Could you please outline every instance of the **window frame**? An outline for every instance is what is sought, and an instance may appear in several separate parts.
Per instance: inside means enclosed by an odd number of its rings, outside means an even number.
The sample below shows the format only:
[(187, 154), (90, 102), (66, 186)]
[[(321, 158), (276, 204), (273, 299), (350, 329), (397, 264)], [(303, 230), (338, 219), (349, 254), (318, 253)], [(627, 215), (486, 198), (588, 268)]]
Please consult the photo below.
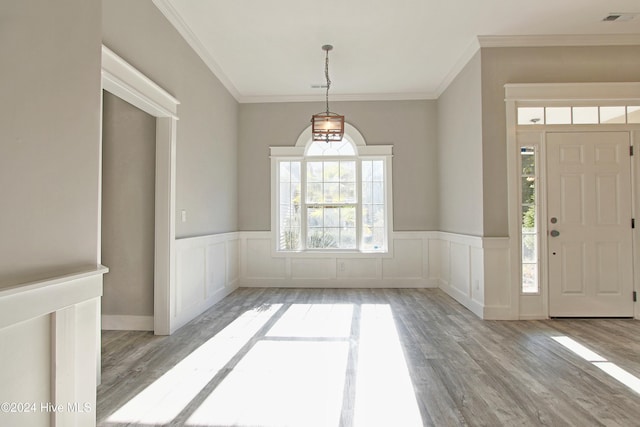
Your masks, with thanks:
[[(361, 161), (358, 157), (357, 154), (348, 156), (305, 156), (300, 164), (301, 172), (301, 200), (304, 200), (301, 204), (301, 235), (300, 240), (305, 243), (303, 251), (355, 251), (359, 250), (361, 237), (361, 231), (362, 227), (360, 219), (362, 210), (361, 191), (361, 180), (360, 176), (361, 170)], [(330, 205), (345, 207), (354, 206), (356, 213), (356, 248), (349, 249), (345, 248), (311, 248), (307, 247), (308, 232), (309, 228), (307, 224), (308, 218), (308, 209), (317, 206), (321, 206), (325, 208)], [(308, 162), (335, 162), (338, 161), (355, 161), (356, 193), (356, 201), (347, 203), (337, 202), (331, 203), (319, 202), (311, 203), (306, 200), (307, 176), (306, 170)], [(279, 251), (289, 252), (289, 251), (278, 248)], [(280, 201), (279, 194), (276, 200)]]
[[(311, 142), (311, 125), (301, 133), (295, 145), (287, 147), (277, 146), (270, 147), (271, 170), (271, 214), (272, 256), (334, 256), (338, 254), (353, 256), (365, 255), (369, 256), (377, 254), (385, 256), (391, 253), (393, 215), (392, 180), (392, 145), (383, 145), (367, 146), (361, 134), (351, 125), (345, 122), (345, 134), (344, 139), (351, 143), (355, 151), (355, 155), (335, 156), (305, 156), (306, 152)], [(306, 192), (304, 188), (306, 181), (306, 162), (311, 161), (332, 161), (336, 160), (356, 160), (357, 191), (356, 214), (356, 249), (328, 248), (306, 248), (306, 234), (307, 236), (306, 199), (301, 205), (301, 241), (303, 245), (302, 249), (296, 250), (284, 250), (279, 248), (280, 234), (280, 191), (279, 170), (281, 161), (299, 161), (301, 170), (301, 199), (305, 196)], [(385, 207), (384, 241), (383, 248), (373, 251), (363, 249), (362, 244), (362, 162), (366, 160), (379, 160), (383, 161)]]
[[(520, 179), (528, 177), (533, 178), (535, 184), (534, 191), (534, 203), (531, 205), (534, 207), (535, 217), (534, 231), (525, 233), (521, 223), (519, 230), (520, 252), (520, 295), (540, 295), (541, 291), (541, 229), (540, 225), (541, 199), (541, 186), (542, 177), (540, 173), (541, 164), (540, 160), (541, 145), (539, 141), (527, 141), (522, 137), (518, 143), (518, 147), (520, 154), (518, 161), (518, 168), (520, 172)], [(535, 265), (536, 283), (536, 291), (525, 291), (524, 276), (524, 264)], [(523, 251), (525, 235), (529, 235), (533, 236), (535, 247), (535, 262), (525, 261)], [(522, 150), (528, 148), (532, 149), (533, 162), (534, 166), (534, 173), (525, 175), (523, 169), (522, 154)], [(522, 219), (524, 215), (524, 208), (525, 204), (523, 200), (522, 188), (520, 186), (518, 193), (520, 198), (519, 217)]]

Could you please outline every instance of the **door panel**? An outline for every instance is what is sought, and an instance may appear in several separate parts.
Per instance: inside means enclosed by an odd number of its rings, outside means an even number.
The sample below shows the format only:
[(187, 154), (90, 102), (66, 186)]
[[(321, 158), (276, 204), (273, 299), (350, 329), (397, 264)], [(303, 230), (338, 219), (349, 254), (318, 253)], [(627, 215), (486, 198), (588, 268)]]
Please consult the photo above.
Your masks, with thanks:
[(548, 247), (549, 265), (550, 317), (586, 317), (633, 316), (631, 205), (631, 165), (629, 151), (629, 134), (625, 132), (585, 132), (581, 133), (548, 133), (547, 138), (547, 190), (548, 218), (557, 218), (557, 223), (549, 223)]
[(561, 283), (563, 295), (574, 294), (585, 295), (585, 286), (584, 273), (585, 268), (584, 264), (585, 256), (584, 244), (580, 242), (567, 242), (561, 244)]
[(583, 175), (560, 175), (561, 217), (565, 223), (579, 225), (584, 224), (584, 199), (583, 195), (584, 191)]
[(596, 295), (615, 294), (619, 292), (622, 287), (620, 272), (620, 267), (617, 262), (621, 259), (620, 246), (619, 242), (598, 242), (596, 246), (596, 254), (597, 258), (596, 263), (597, 270)]

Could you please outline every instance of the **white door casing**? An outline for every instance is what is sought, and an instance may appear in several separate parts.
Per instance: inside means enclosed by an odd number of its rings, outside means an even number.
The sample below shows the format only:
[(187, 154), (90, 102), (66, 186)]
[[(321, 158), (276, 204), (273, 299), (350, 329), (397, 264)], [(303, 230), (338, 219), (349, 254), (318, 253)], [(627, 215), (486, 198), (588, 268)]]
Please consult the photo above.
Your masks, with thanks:
[(547, 132), (546, 145), (547, 159), (547, 222), (549, 289), (549, 316), (554, 317), (632, 317), (634, 313), (633, 298), (632, 215), (630, 141), (629, 132)]
[[(156, 118), (156, 168), (155, 201), (154, 300), (154, 334), (159, 335), (170, 335), (176, 328), (174, 311), (175, 303), (175, 191), (176, 169), (177, 109), (179, 101), (109, 49), (102, 45), (102, 88)], [(101, 226), (98, 232), (98, 265), (101, 257)], [(101, 204), (101, 188), (97, 201)], [(97, 210), (100, 216), (101, 208)], [(100, 217), (97, 224), (101, 224)], [(99, 174), (101, 180), (102, 170)]]

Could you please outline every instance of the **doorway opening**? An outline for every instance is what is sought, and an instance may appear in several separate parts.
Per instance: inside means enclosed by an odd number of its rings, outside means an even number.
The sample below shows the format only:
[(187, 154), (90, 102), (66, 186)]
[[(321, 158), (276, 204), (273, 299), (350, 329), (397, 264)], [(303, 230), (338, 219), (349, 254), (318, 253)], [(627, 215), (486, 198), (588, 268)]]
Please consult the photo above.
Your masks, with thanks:
[(104, 276), (102, 303), (102, 328), (109, 330), (125, 329), (152, 331), (154, 327), (153, 316), (154, 269), (155, 163), (155, 138), (156, 118), (146, 113), (109, 92), (103, 91), (102, 134), (102, 254), (102, 263), (109, 266), (109, 273)]

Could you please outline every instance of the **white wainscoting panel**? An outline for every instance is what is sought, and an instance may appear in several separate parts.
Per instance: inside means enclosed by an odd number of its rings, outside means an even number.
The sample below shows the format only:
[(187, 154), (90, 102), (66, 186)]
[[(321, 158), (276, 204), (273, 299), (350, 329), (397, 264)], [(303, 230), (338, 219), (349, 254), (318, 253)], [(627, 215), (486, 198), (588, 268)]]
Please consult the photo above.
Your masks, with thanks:
[(393, 232), (390, 241), (390, 250), (388, 254), (344, 253), (279, 253), (275, 251), (271, 231), (239, 232), (240, 266), (239, 286), (252, 287), (302, 287), (387, 288), (418, 288), (439, 287), (478, 316), (487, 319), (517, 319), (518, 315), (511, 303), (509, 280), (509, 238), (487, 238), (435, 231), (407, 232)]
[(443, 251), (440, 247), (445, 243), (438, 239), (429, 239), (427, 246), (428, 253), (427, 260), (427, 264), (428, 278), (430, 283), (434, 283), (436, 287), (440, 285), (440, 280), (442, 276), (442, 262), (441, 258)]
[(440, 240), (440, 254), (441, 276), (439, 282), (439, 287), (448, 294), (481, 318), (484, 317), (484, 308), (481, 300), (474, 298), (473, 286), (480, 283), (474, 284), (472, 278), (483, 277), (482, 263), (478, 261), (478, 250), (482, 250), (482, 237), (466, 236), (457, 234), (440, 232), (438, 236)]
[(450, 242), (450, 286), (456, 291), (467, 298), (471, 296), (470, 275), (470, 250), (471, 246), (467, 244), (463, 244), (456, 242)]
[(276, 253), (271, 231), (260, 232), (240, 232), (240, 286), (255, 287), (323, 287), (370, 288), (437, 287), (438, 283), (434, 275), (430, 276), (429, 251), (430, 239), (436, 239), (438, 232), (395, 232), (391, 237), (391, 249), (388, 254), (339, 252), (333, 253)]
[(509, 284), (509, 238), (486, 238), (442, 232), (438, 232), (437, 240), (429, 242), (430, 256), (435, 259), (429, 264), (439, 266), (438, 286), (452, 297), (483, 319), (517, 319), (518, 315), (510, 304)]
[(472, 246), (470, 249), (470, 268), (471, 279), (470, 283), (471, 289), (471, 297), (473, 301), (481, 305), (484, 305), (484, 252), (482, 248)]
[(206, 263), (210, 267), (206, 269), (207, 274), (206, 287), (206, 297), (209, 297), (223, 291), (226, 286), (227, 264), (227, 251), (225, 242), (217, 242), (207, 246), (206, 257), (207, 255)]
[(484, 238), (483, 243), (484, 265), (485, 289), (485, 309), (484, 318), (495, 320), (516, 320), (520, 318), (519, 307), (519, 293), (511, 283), (509, 238)]
[(409, 279), (420, 280), (424, 278), (429, 265), (426, 261), (426, 256), (429, 251), (428, 245), (425, 245), (425, 239), (421, 238), (399, 238), (397, 235), (394, 241), (393, 254), (393, 258), (383, 259), (383, 276), (388, 278)]
[(347, 283), (354, 280), (359, 281), (380, 281), (383, 276), (380, 264), (383, 260), (380, 258), (337, 258), (337, 278), (342, 281), (343, 280)]
[(227, 281), (230, 287), (234, 289), (238, 287), (239, 271), (239, 241), (237, 238), (233, 240), (229, 240), (226, 242), (227, 258)]
[(207, 244), (200, 246), (181, 245), (177, 250), (176, 257), (176, 272), (177, 276), (176, 297), (176, 305), (175, 312), (178, 317), (182, 313), (189, 312), (193, 306), (199, 305), (206, 297), (207, 278), (206, 261)]
[[(0, 426), (30, 427), (38, 425), (75, 426), (95, 427), (96, 388), (99, 375), (99, 326), (100, 298), (102, 294), (103, 275), (109, 270), (102, 266), (92, 266), (71, 274), (0, 288), (0, 340), (2, 347), (0, 358), (0, 402), (32, 403), (37, 407), (31, 413), (0, 411)], [(89, 405), (90, 411), (70, 411), (68, 404), (77, 402)], [(59, 411), (49, 412), (40, 410), (41, 403), (63, 408)]]
[(172, 309), (172, 316), (177, 329), (203, 312), (238, 287), (238, 232), (213, 235), (176, 239), (176, 291), (175, 305)]
[[(286, 267), (284, 258), (275, 258), (271, 256), (271, 251), (272, 245), (270, 232), (241, 232), (241, 250), (246, 256), (241, 256), (241, 285), (244, 286), (244, 279), (284, 279), (286, 276)], [(252, 237), (245, 237), (248, 233)]]
[(439, 287), (443, 287), (444, 285), (449, 286), (450, 281), (451, 277), (450, 254), (450, 246), (451, 242), (444, 240), (434, 240), (440, 245), (438, 245), (440, 253), (439, 260), (439, 270), (440, 274), (439, 278)]
[(327, 280), (335, 278), (336, 263), (331, 259), (323, 258), (295, 258), (290, 260), (291, 280)]

